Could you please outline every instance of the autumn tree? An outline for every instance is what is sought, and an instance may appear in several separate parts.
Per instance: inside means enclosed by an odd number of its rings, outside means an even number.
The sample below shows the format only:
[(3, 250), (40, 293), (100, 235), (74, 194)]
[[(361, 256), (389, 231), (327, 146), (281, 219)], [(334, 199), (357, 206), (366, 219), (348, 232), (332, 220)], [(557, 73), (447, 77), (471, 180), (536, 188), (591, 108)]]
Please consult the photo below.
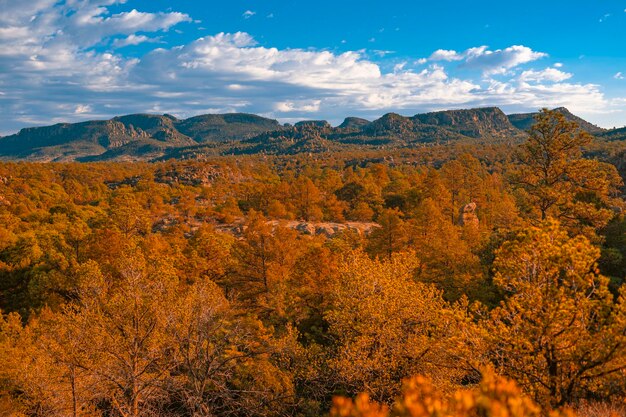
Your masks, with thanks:
[(167, 328), (171, 301), (177, 280), (175, 273), (166, 262), (148, 259), (136, 248), (128, 246), (127, 256), (118, 261), (113, 275), (104, 277), (95, 264), (86, 270), (83, 279), (79, 309), (74, 321), (84, 332), (84, 345), (89, 347), (101, 359), (94, 363), (91, 371), (98, 379), (104, 398), (115, 412), (123, 416), (134, 417), (142, 415), (153, 409), (164, 394), (162, 383), (169, 374), (171, 364), (169, 360)]
[(444, 294), (447, 299), (455, 300), (468, 293), (471, 286), (476, 284), (481, 276), (481, 271), (478, 257), (471, 252), (468, 244), (461, 237), (461, 229), (450, 222), (436, 205), (436, 200), (425, 198), (414, 211), (413, 216), (406, 224), (409, 248), (415, 251), (415, 255), (420, 261), (415, 271), (415, 277), (422, 282), (434, 283), (444, 290)]
[(594, 138), (579, 127), (577, 123), (568, 121), (561, 112), (544, 109), (536, 117), (536, 122), (530, 129), (528, 138), (518, 151), (518, 167), (511, 177), (512, 183), (522, 191), (522, 198), (528, 206), (530, 216), (543, 220), (550, 216), (558, 219), (577, 230), (588, 228), (594, 230), (607, 224), (613, 214), (611, 207), (618, 188), (622, 182), (613, 165), (582, 157), (582, 151)]
[[(581, 235), (570, 239), (562, 227), (552, 221), (523, 231), (502, 246), (494, 263), (495, 273), (494, 281), (507, 296), (500, 306), (493, 310), (488, 328), (490, 338), (492, 359), (500, 371), (516, 380), (541, 403), (560, 406), (591, 394), (604, 395), (611, 389), (623, 389), (623, 372), (626, 368), (626, 300), (623, 293), (615, 302), (607, 286), (608, 280), (597, 272), (596, 262), (600, 251)], [(620, 380), (618, 387), (609, 388)]]
[(234, 241), (233, 237), (227, 234), (218, 232), (208, 225), (203, 225), (190, 237), (184, 251), (185, 262), (182, 266), (186, 274), (187, 280), (195, 280), (203, 277), (207, 277), (215, 281), (223, 280), (230, 263), (230, 252)]
[(482, 373), (480, 384), (476, 387), (469, 389), (460, 389), (449, 395), (437, 389), (429, 378), (422, 376), (416, 376), (405, 380), (403, 384), (402, 393), (391, 408), (383, 404), (372, 402), (366, 393), (362, 393), (353, 400), (342, 397), (335, 397), (330, 417), (478, 417), (542, 417), (546, 415), (550, 417), (576, 417), (571, 410), (554, 411), (543, 409), (524, 394), (514, 381), (507, 379), (495, 374), (493, 370), (486, 368)]
[(284, 293), (283, 288), (299, 252), (300, 246), (297, 242), (297, 232), (287, 228), (270, 224), (262, 214), (250, 211), (241, 239), (234, 244), (231, 251), (232, 261), (232, 266), (224, 280), (224, 286), (239, 300), (245, 303), (248, 307), (258, 309), (267, 313), (282, 309)]
[(293, 388), (289, 374), (279, 368), (273, 361), (273, 355), (281, 353), (271, 334), (258, 320), (245, 316), (233, 309), (218, 286), (209, 280), (200, 280), (185, 289), (170, 307), (171, 311), (167, 332), (172, 342), (172, 381), (168, 389), (171, 400), (180, 400), (190, 416), (220, 415), (225, 416), (263, 416), (269, 412), (276, 413), (291, 402), (285, 398), (293, 396)]
[(419, 373), (430, 375), (442, 386), (449, 386), (459, 382), (463, 377), (474, 370), (472, 363), (480, 360), (480, 341), (472, 347), (473, 356), (467, 355), (466, 347), (473, 343), (462, 338), (463, 329), (473, 326), (465, 319), (462, 306), (453, 307), (444, 301), (440, 292), (434, 286), (416, 282), (413, 277), (417, 262), (413, 254), (397, 254), (385, 262), (371, 259), (362, 253), (357, 252), (349, 255), (342, 265), (332, 293), (333, 307), (326, 315), (330, 325), (329, 332), (336, 338), (337, 352), (330, 362), (338, 377), (352, 394), (363, 390), (379, 401), (390, 402), (399, 391), (402, 378)]
[(322, 195), (320, 191), (313, 181), (309, 177), (299, 176), (294, 182), (292, 189), (293, 200), (296, 206), (296, 211), (297, 217), (306, 221), (315, 220), (322, 220), (323, 214), (321, 208), (319, 206), (322, 200)]
[(406, 248), (407, 243), (409, 239), (407, 235), (407, 227), (398, 210), (390, 209), (386, 209), (378, 216), (377, 221), (381, 227), (374, 229), (369, 237), (368, 250), (373, 256), (377, 256), (391, 258), (392, 254)]

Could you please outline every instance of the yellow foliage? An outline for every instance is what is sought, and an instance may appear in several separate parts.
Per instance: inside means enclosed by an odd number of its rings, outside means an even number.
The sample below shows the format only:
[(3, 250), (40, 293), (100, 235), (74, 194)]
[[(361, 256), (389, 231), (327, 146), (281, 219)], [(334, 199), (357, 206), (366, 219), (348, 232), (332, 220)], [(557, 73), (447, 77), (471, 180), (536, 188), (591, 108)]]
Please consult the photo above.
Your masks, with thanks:
[(474, 389), (458, 390), (450, 395), (445, 394), (434, 386), (429, 378), (418, 376), (405, 380), (401, 394), (391, 408), (371, 401), (367, 394), (360, 394), (353, 400), (343, 397), (335, 397), (330, 417), (542, 417), (549, 413), (549, 417), (576, 417), (571, 410), (554, 410), (547, 412), (543, 410), (529, 398), (523, 394), (519, 387), (512, 381), (497, 375), (490, 368), (483, 370), (481, 383)]

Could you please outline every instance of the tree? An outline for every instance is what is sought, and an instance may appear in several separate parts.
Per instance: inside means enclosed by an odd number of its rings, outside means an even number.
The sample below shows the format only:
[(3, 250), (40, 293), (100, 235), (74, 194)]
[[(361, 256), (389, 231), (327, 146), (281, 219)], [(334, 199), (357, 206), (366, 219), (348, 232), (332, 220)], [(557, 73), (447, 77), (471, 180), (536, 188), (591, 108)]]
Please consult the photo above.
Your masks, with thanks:
[(319, 206), (322, 200), (322, 195), (320, 191), (311, 179), (300, 175), (295, 181), (292, 187), (293, 200), (296, 206), (296, 213), (297, 217), (306, 221), (315, 220), (322, 220), (323, 214)]
[(233, 309), (218, 286), (209, 280), (201, 280), (186, 288), (171, 306), (172, 315), (168, 326), (168, 335), (172, 338), (173, 354), (173, 382), (170, 391), (171, 400), (180, 400), (190, 416), (229, 415), (242, 416), (265, 415), (269, 404), (275, 413), (290, 402), (285, 400), (280, 404), (276, 403), (276, 398), (293, 395), (290, 376), (273, 363), (272, 356), (277, 351), (270, 333), (260, 322)]
[(518, 154), (518, 166), (511, 179), (512, 183), (522, 191), (522, 196), (528, 206), (531, 218), (537, 218), (544, 220), (549, 216), (559, 219), (566, 225), (570, 225), (580, 230), (586, 227), (597, 229), (607, 224), (613, 214), (611, 209), (612, 199), (622, 182), (615, 167), (610, 164), (582, 158), (582, 149), (592, 141), (593, 137), (574, 122), (567, 121), (561, 112), (544, 109), (536, 117), (536, 123), (530, 128), (528, 140), (520, 147)]
[(370, 401), (369, 396), (365, 393), (360, 394), (354, 401), (348, 398), (338, 397), (334, 399), (330, 417), (477, 417), (541, 417), (547, 415), (551, 417), (575, 417), (574, 413), (569, 410), (557, 411), (543, 410), (529, 398), (525, 396), (515, 382), (497, 375), (490, 368), (483, 370), (480, 384), (472, 389), (457, 390), (453, 395), (448, 395), (435, 387), (430, 379), (422, 376), (416, 376), (406, 380), (403, 385), (402, 394), (396, 401), (391, 411), (387, 406)]
[(414, 218), (407, 222), (409, 241), (409, 247), (413, 249), (420, 262), (415, 272), (416, 278), (422, 282), (437, 284), (444, 292), (445, 298), (449, 300), (458, 300), (477, 280), (481, 271), (478, 257), (471, 253), (469, 246), (461, 237), (461, 229), (450, 222), (437, 207), (435, 201), (430, 198), (425, 198), (414, 211)]
[(608, 289), (608, 280), (597, 273), (596, 262), (600, 252), (582, 235), (570, 239), (565, 230), (552, 220), (539, 227), (532, 227), (519, 233), (516, 238), (505, 243), (498, 252), (494, 264), (495, 272), (494, 283), (509, 296), (493, 311), (488, 327), (491, 343), (492, 360), (501, 372), (515, 379), (541, 403), (560, 406), (593, 393), (606, 394), (611, 385), (617, 383), (616, 389), (623, 389), (623, 375), (621, 383), (617, 382), (626, 367), (626, 290), (615, 303)]
[(401, 213), (395, 209), (386, 209), (378, 216), (377, 220), (381, 227), (374, 229), (369, 237), (368, 250), (373, 256), (378, 256), (391, 258), (392, 254), (405, 248), (408, 241), (405, 223), (401, 217)]
[[(474, 364), (480, 361), (480, 342), (474, 343), (463, 337), (473, 327), (465, 317), (462, 305), (451, 306), (443, 300), (441, 292), (433, 286), (417, 282), (413, 279), (413, 272), (417, 265), (414, 254), (398, 253), (385, 262), (371, 259), (363, 253), (356, 252), (349, 255), (339, 268), (339, 277), (335, 280), (332, 294), (333, 306), (326, 316), (330, 325), (329, 332), (336, 340), (337, 353), (330, 361), (338, 377), (350, 394), (365, 391), (379, 401), (389, 402), (398, 394), (402, 379), (421, 372), (436, 378), (439, 385), (448, 387), (457, 383), (465, 376), (475, 371)], [(466, 347), (472, 344), (472, 354)]]
[(162, 260), (148, 259), (137, 248), (129, 245), (126, 249), (127, 256), (118, 260), (114, 273), (105, 278), (95, 265), (85, 272), (81, 286), (81, 299), (73, 323), (84, 335), (83, 346), (89, 349), (94, 357), (100, 358), (90, 367), (90, 372), (97, 377), (99, 388), (110, 408), (120, 415), (127, 417), (137, 417), (145, 414), (156, 406), (158, 400), (162, 400), (165, 393), (163, 383), (169, 375), (171, 364), (168, 353), (171, 348), (167, 330), (171, 313), (172, 298), (177, 284), (177, 278), (170, 266)]
[(262, 214), (250, 211), (241, 240), (237, 241), (232, 247), (231, 253), (232, 259), (232, 267), (224, 281), (227, 290), (233, 291), (238, 300), (243, 302), (249, 307), (268, 313), (282, 308), (284, 294), (283, 286), (298, 255), (301, 245), (298, 244), (297, 232), (279, 225), (275, 227), (267, 222), (266, 218)]

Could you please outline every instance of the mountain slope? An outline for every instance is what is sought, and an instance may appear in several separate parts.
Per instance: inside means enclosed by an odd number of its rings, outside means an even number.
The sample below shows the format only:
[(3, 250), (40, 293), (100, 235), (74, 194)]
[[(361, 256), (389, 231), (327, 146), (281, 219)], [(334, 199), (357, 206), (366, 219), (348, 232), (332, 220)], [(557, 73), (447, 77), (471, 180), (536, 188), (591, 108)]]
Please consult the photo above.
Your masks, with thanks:
[(174, 126), (183, 134), (193, 138), (197, 143), (218, 142), (245, 139), (265, 132), (272, 131), (281, 130), (282, 128), (278, 121), (251, 114), (239, 113), (232, 113), (228, 114), (213, 114), (196, 116), (185, 120), (177, 121)]
[(422, 124), (439, 126), (472, 138), (489, 137), (501, 137), (518, 134), (517, 128), (513, 126), (505, 114), (498, 107), (489, 107), (476, 109), (441, 111), (415, 115), (412, 119)]
[[(282, 126), (278, 121), (251, 114), (238, 113), (201, 115), (182, 120), (170, 115), (136, 114), (116, 117), (105, 121), (89, 121), (75, 124), (65, 123), (44, 127), (22, 129), (18, 134), (0, 138), (0, 159), (48, 161), (148, 160), (168, 158), (197, 158), (213, 155), (240, 154), (260, 154), (287, 155), (342, 151), (405, 149), (431, 143), (520, 141), (526, 135), (523, 130), (532, 124), (535, 113), (505, 115), (498, 107), (431, 112), (407, 117), (391, 112), (371, 122), (361, 118), (347, 117), (339, 127), (333, 127), (325, 120), (310, 120)], [(624, 140), (626, 136), (622, 129), (606, 131), (573, 115), (566, 109), (560, 107), (559, 111), (591, 132), (608, 140)]]
[[(560, 112), (568, 120), (578, 123), (583, 130), (595, 135), (605, 132), (606, 130), (591, 123), (573, 114), (565, 107), (560, 107), (553, 110)], [(534, 122), (537, 112), (533, 113), (525, 113), (508, 115), (508, 118), (512, 125), (521, 130), (526, 131), (531, 127)]]

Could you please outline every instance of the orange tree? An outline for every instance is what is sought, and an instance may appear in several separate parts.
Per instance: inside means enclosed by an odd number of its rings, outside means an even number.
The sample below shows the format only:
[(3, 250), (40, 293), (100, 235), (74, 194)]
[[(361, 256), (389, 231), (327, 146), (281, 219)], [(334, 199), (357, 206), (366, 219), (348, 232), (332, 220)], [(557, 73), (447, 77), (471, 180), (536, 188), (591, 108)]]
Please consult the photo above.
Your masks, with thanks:
[(607, 395), (611, 389), (618, 391), (624, 388), (624, 372), (626, 368), (626, 305), (625, 292), (615, 301), (608, 289), (608, 279), (598, 273), (596, 263), (600, 251), (583, 236), (569, 238), (565, 230), (553, 221), (520, 232), (513, 240), (505, 243), (498, 252), (494, 264), (495, 271), (494, 282), (506, 294), (506, 298), (492, 313), (488, 328), (491, 341), (492, 360), (500, 371), (515, 379), (541, 403), (559, 406), (593, 393)]

